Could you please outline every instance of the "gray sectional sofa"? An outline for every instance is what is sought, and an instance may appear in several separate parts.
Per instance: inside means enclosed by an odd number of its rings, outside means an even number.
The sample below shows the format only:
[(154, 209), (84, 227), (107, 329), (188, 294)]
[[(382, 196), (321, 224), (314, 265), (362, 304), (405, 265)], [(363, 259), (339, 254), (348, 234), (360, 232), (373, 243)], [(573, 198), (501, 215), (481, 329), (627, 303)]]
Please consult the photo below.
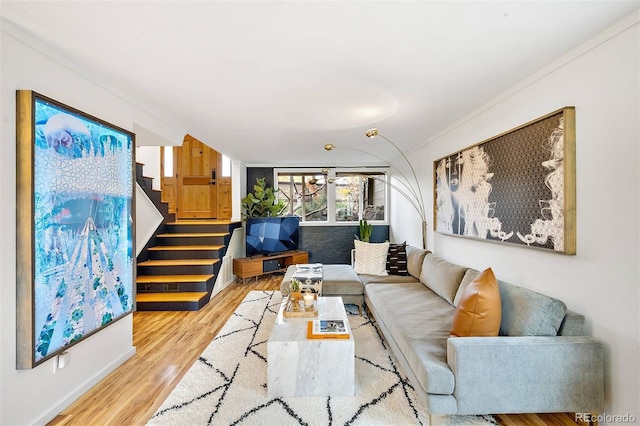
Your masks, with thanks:
[[(338, 295), (342, 288), (349, 290), (345, 303), (358, 303), (362, 297), (368, 310), (376, 321), (392, 351), (406, 373), (430, 414), (493, 414), (506, 413), (582, 412), (599, 413), (604, 408), (604, 349), (602, 343), (586, 335), (584, 316), (571, 311), (559, 300), (498, 280), (502, 307), (500, 335), (496, 337), (450, 337), (453, 316), (463, 291), (478, 276), (479, 271), (446, 261), (425, 250), (407, 246), (407, 276), (392, 276), (356, 275), (349, 265), (325, 265), (322, 295)], [(362, 284), (362, 295), (356, 294), (355, 276)], [(335, 282), (328, 281), (327, 271), (338, 274)], [(281, 289), (286, 293), (286, 279), (286, 275)]]

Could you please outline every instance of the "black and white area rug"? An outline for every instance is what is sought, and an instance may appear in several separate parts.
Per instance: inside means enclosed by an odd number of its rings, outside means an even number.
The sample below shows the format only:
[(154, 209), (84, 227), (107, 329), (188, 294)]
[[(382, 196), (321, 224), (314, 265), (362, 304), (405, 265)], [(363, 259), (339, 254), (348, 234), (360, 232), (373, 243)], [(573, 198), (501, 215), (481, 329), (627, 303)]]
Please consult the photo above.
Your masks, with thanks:
[[(429, 425), (428, 414), (420, 403), (412, 387), (369, 318), (358, 316), (356, 305), (346, 305), (355, 342), (356, 395), (352, 397), (269, 398), (267, 394), (267, 342), (282, 299), (279, 291), (252, 291), (246, 297), (218, 334), (149, 421), (148, 425), (387, 425)], [(497, 425), (491, 416), (433, 416), (436, 425)]]

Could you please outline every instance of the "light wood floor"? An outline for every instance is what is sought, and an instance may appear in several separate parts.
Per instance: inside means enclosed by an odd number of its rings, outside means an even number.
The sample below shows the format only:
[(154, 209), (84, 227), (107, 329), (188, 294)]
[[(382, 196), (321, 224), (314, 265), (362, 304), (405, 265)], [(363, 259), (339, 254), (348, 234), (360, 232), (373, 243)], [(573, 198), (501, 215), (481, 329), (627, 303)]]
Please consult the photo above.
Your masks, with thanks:
[[(282, 275), (273, 275), (257, 280), (252, 280), (245, 284), (235, 283), (226, 288), (198, 312), (135, 312), (133, 320), (134, 333), (133, 344), (137, 349), (136, 354), (51, 421), (48, 425), (144, 425), (157, 409), (204, 349), (215, 336), (248, 292), (252, 290), (279, 290)], [(496, 417), (501, 424), (507, 426), (576, 425), (571, 414), (528, 414), (524, 415), (500, 415)]]

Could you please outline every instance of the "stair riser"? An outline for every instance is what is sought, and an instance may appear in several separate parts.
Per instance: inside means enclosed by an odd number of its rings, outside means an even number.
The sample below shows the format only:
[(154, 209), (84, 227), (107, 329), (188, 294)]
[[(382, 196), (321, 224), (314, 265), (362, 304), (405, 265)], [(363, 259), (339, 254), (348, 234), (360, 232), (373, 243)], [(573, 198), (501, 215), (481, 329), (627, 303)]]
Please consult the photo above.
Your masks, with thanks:
[(150, 250), (148, 254), (150, 259), (157, 260), (189, 259), (221, 259), (223, 255), (223, 249), (217, 250)]
[[(177, 292), (203, 292), (208, 291), (208, 282), (202, 281), (203, 282), (180, 283), (151, 283), (137, 284), (137, 292), (140, 293)], [(210, 280), (215, 282), (215, 279)], [(211, 286), (213, 286), (212, 282)]]
[(149, 192), (153, 190), (153, 178), (147, 177), (141, 176), (143, 177), (139, 177), (136, 179), (138, 183), (145, 191), (145, 192)]
[(167, 224), (167, 232), (180, 233), (229, 233), (229, 224)]
[(151, 190), (150, 193), (147, 194), (151, 201), (153, 201), (156, 206), (159, 206), (161, 203), (162, 205), (162, 199), (161, 192), (159, 191)]
[(163, 245), (173, 246), (180, 245), (225, 245), (225, 237), (223, 236), (192, 237), (164, 237), (158, 236), (158, 241)]
[(146, 266), (138, 265), (137, 270), (138, 275), (207, 275), (216, 274), (220, 267), (219, 263), (212, 265), (190, 265), (186, 266), (182, 265), (154, 266)]

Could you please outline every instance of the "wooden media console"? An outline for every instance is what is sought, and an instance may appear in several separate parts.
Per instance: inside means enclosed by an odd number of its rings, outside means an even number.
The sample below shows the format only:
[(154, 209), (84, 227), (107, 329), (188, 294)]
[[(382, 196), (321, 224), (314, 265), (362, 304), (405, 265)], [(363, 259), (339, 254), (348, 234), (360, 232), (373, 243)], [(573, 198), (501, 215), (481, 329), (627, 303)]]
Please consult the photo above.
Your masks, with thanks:
[(271, 255), (258, 255), (242, 258), (233, 259), (233, 273), (245, 282), (247, 278), (257, 277), (277, 272), (284, 272), (291, 265), (308, 263), (308, 252), (303, 250), (293, 250)]

